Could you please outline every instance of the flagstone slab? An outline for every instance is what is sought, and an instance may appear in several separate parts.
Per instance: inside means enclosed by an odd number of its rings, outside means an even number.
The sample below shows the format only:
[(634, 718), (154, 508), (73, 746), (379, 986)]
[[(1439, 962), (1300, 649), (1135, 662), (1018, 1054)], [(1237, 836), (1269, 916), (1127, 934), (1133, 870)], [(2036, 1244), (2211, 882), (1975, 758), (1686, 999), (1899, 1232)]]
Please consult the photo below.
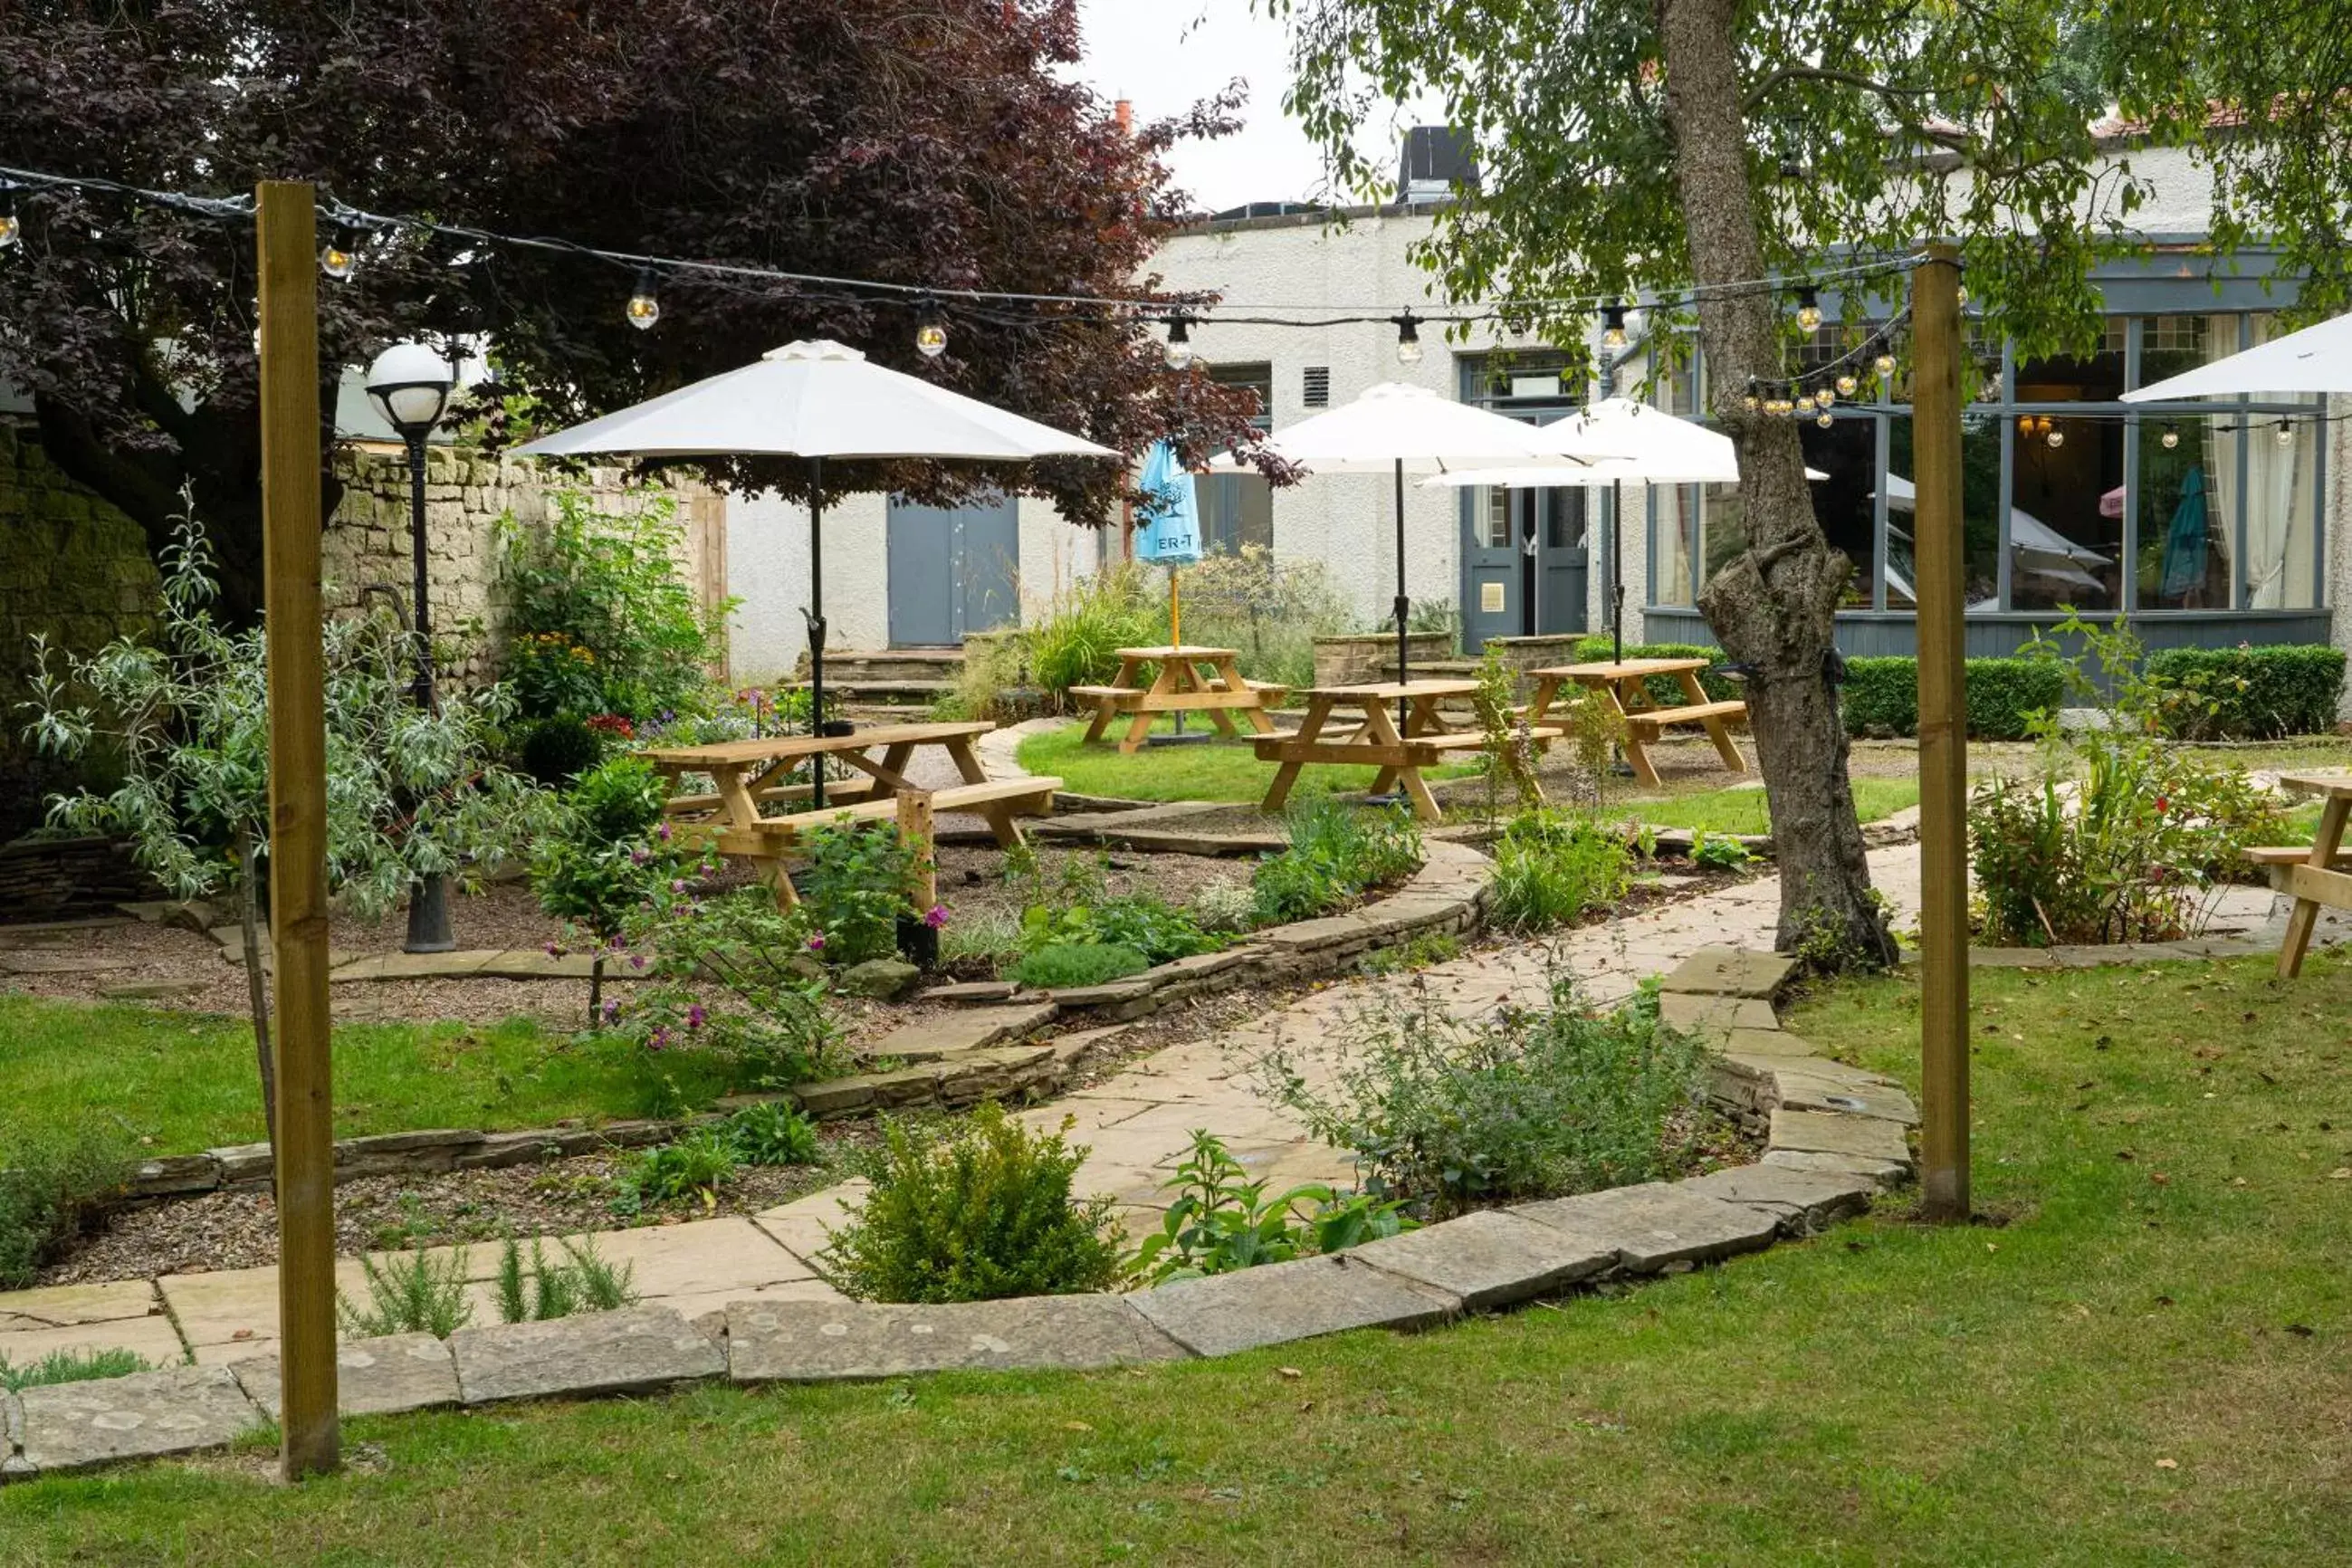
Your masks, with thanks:
[(1340, 1254), (1309, 1258), (1164, 1285), (1127, 1298), (1144, 1317), (1178, 1343), (1201, 1355), (1218, 1355), (1361, 1328), (1415, 1330), (1439, 1323), (1461, 1310), (1458, 1296), (1401, 1278)]
[(1789, 1110), (1827, 1112), (1881, 1120), (1906, 1126), (1918, 1126), (1921, 1116), (1913, 1100), (1899, 1087), (1843, 1077), (1835, 1077), (1784, 1068), (1772, 1074), (1781, 1108)]
[(869, 1058), (899, 1058), (910, 1064), (939, 1061), (1024, 1037), (1052, 1021), (1059, 1009), (1054, 1001), (1029, 1004), (971, 1007), (955, 1013), (902, 1026), (860, 1053)]
[(1800, 1058), (1819, 1057), (1820, 1053), (1811, 1042), (1784, 1030), (1736, 1026), (1731, 1029), (1724, 1044), (1725, 1054), (1743, 1058), (1764, 1057)]
[(1884, 1186), (1898, 1183), (1909, 1174), (1911, 1163), (1841, 1154), (1770, 1149), (1762, 1157), (1760, 1163), (1769, 1167), (1860, 1176)]
[(1615, 1265), (1616, 1250), (1502, 1211), (1480, 1211), (1352, 1248), (1349, 1257), (1459, 1298), (1465, 1310), (1486, 1310), (1555, 1292)]
[(764, 1211), (754, 1216), (754, 1223), (770, 1239), (804, 1260), (827, 1245), (828, 1231), (841, 1229), (854, 1217), (872, 1185), (865, 1178), (856, 1178)]
[[(596, 1251), (608, 1263), (631, 1268), (631, 1287), (643, 1298), (735, 1289), (746, 1290), (814, 1277), (808, 1266), (747, 1217), (730, 1217), (677, 1225), (596, 1233)], [(561, 1247), (551, 1240), (546, 1247), (551, 1261), (562, 1258)], [(496, 1263), (497, 1247), (477, 1249)]]
[(1772, 1111), (1768, 1146), (1770, 1152), (1791, 1152), (1834, 1154), (1890, 1163), (1907, 1167), (1912, 1158), (1903, 1127), (1895, 1121), (1842, 1112), (1782, 1109)]
[(475, 975), (484, 964), (501, 955), (495, 950), (473, 950), (437, 953), (391, 952), (364, 956), (330, 971), (330, 981), (334, 984), (408, 979), (458, 978)]
[(1182, 1359), (1184, 1350), (1151, 1325), (1123, 1296), (1038, 1297), (936, 1306), (797, 1302), (739, 1302), (728, 1310), (730, 1373), (737, 1383), (867, 1379), (939, 1371), (1028, 1369), (1088, 1369)]
[(1723, 1039), (1735, 1030), (1777, 1030), (1779, 1022), (1770, 1003), (1763, 1000), (1712, 996), (1666, 991), (1660, 995), (1660, 1021), (1681, 1032), (1706, 1038)]
[(131, 1351), (152, 1366), (167, 1366), (182, 1362), (186, 1349), (169, 1318), (156, 1315), (0, 1332), (0, 1358), (18, 1369), (56, 1353), (86, 1354), (110, 1350)]
[(516, 1399), (615, 1394), (662, 1389), (682, 1383), (725, 1375), (727, 1359), (718, 1345), (671, 1308), (642, 1306), (553, 1321), (460, 1330), (449, 1342), (464, 1401), (468, 1406)]
[(133, 960), (89, 956), (77, 952), (48, 952), (23, 949), (0, 950), (0, 973), (22, 975), (79, 975), (118, 972), (137, 967)]
[(126, 1377), (32, 1388), (19, 1392), (23, 1458), (37, 1471), (50, 1476), (127, 1459), (156, 1457), (224, 1446), (263, 1423), (263, 1417), (226, 1368), (179, 1367)]
[(1710, 944), (1690, 954), (1666, 976), (1662, 989), (1670, 993), (1769, 1000), (1774, 996), (1796, 969), (1795, 960), (1786, 955)]
[(1772, 1214), (1785, 1232), (1800, 1235), (1817, 1230), (1836, 1220), (1864, 1212), (1877, 1185), (1870, 1177), (1847, 1173), (1801, 1170), (1762, 1164), (1752, 1164), (1717, 1172), (1677, 1184), (1684, 1190)]
[[(336, 1350), (338, 1406), (343, 1415), (390, 1414), (459, 1405), (460, 1392), (450, 1346), (429, 1334), (411, 1333), (343, 1342)], [(234, 1363), (232, 1371), (244, 1393), (273, 1420), (278, 1419), (281, 1409), (280, 1363), (274, 1349)]]
[[(278, 1331), (278, 1272), (273, 1265), (248, 1268), (164, 1276), (155, 1282), (191, 1348), (276, 1337)], [(367, 1300), (365, 1274), (356, 1258), (338, 1258), (335, 1268), (336, 1289), (361, 1300)]]
[(152, 1284), (144, 1279), (47, 1287), (0, 1293), (0, 1333), (146, 1317), (163, 1310)]
[(1773, 1216), (1690, 1191), (1676, 1184), (1652, 1183), (1515, 1206), (1510, 1212), (1615, 1252), (1620, 1267), (1632, 1273), (1653, 1273), (1672, 1265), (1702, 1263), (1769, 1246), (1778, 1227)]
[(704, 1334), (716, 1338), (725, 1331), (727, 1309), (740, 1302), (788, 1302), (844, 1303), (850, 1299), (819, 1279), (810, 1278), (749, 1290), (740, 1289), (685, 1293), (644, 1300), (638, 1305), (664, 1307), (677, 1312)]

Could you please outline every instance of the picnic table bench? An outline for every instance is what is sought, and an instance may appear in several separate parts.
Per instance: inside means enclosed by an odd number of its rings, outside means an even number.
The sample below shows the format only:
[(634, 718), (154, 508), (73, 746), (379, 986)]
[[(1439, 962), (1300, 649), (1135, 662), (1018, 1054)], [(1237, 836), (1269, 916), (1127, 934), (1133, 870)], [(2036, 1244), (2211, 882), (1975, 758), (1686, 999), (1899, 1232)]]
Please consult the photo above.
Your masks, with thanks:
[[(1710, 663), (1705, 658), (1658, 658), (1578, 664), (1533, 669), (1538, 685), (1527, 711), (1531, 722), (1541, 722), (1561, 689), (1572, 682), (1598, 692), (1624, 722), (1623, 752), (1640, 783), (1655, 788), (1661, 782), (1645, 749), (1671, 725), (1703, 725), (1728, 772), (1744, 775), (1748, 767), (1728, 730), (1729, 723), (1747, 720), (1744, 701), (1709, 699), (1697, 677)], [(1671, 677), (1681, 688), (1687, 700), (1674, 706), (1658, 706), (1651, 697), (1647, 683), (1653, 677)]]
[[(1280, 812), (1303, 767), (1309, 765), (1370, 765), (1378, 770), (1370, 794), (1382, 795), (1400, 787), (1421, 821), (1442, 821), (1442, 813), (1422, 776), (1422, 770), (1443, 762), (1449, 753), (1485, 749), (1484, 734), (1447, 731), (1438, 710), (1444, 699), (1474, 697), (1479, 683), (1465, 679), (1425, 679), (1308, 689), (1301, 728), (1293, 735), (1262, 737), (1255, 742), (1258, 759), (1280, 763), (1261, 810)], [(1327, 734), (1328, 721), (1340, 708), (1359, 710), (1363, 719), (1354, 730)], [(1559, 738), (1559, 728), (1531, 727), (1531, 737), (1539, 742)], [(1402, 732), (1391, 709), (1402, 702), (1406, 720)]]
[[(1071, 696), (1092, 703), (1095, 711), (1084, 740), (1096, 743), (1117, 717), (1132, 716), (1128, 731), (1118, 746), (1122, 753), (1131, 754), (1145, 743), (1155, 716), (1169, 712), (1205, 711), (1223, 735), (1236, 735), (1230, 713), (1239, 711), (1259, 734), (1272, 734), (1275, 728), (1265, 710), (1281, 700), (1288, 689), (1280, 685), (1249, 680), (1237, 670), (1237, 649), (1189, 645), (1117, 648), (1120, 665), (1109, 684), (1073, 686)], [(1148, 665), (1155, 670), (1150, 681), (1140, 682), (1139, 671)]]
[(2297, 977), (2321, 909), (2352, 910), (2352, 872), (2336, 868), (2352, 860), (2342, 842), (2348, 815), (2352, 816), (2352, 773), (2282, 774), (2279, 786), (2293, 794), (2316, 796), (2324, 803), (2313, 844), (2300, 847), (2257, 847), (2242, 851), (2250, 862), (2268, 868), (2273, 888), (2295, 898), (2277, 962), (2277, 973), (2284, 978)]
[[(714, 793), (674, 795), (664, 807), (683, 831), (709, 843), (717, 851), (754, 860), (785, 908), (797, 901), (783, 863), (807, 830), (844, 819), (921, 824), (916, 830), (928, 841), (929, 816), (939, 812), (972, 812), (987, 819), (999, 843), (1009, 849), (1025, 843), (1017, 817), (1049, 815), (1059, 777), (989, 779), (972, 742), (995, 727), (985, 721), (877, 726), (844, 735), (793, 735), (648, 749), (636, 752), (675, 784), (686, 774), (707, 774), (713, 782)], [(831, 759), (867, 775), (843, 787), (828, 785), (823, 807), (814, 806), (812, 784), (775, 782), (804, 763)], [(933, 747), (945, 751), (963, 782), (937, 790), (921, 790), (904, 776), (917, 751)], [(800, 805), (775, 816), (763, 815), (765, 806)]]

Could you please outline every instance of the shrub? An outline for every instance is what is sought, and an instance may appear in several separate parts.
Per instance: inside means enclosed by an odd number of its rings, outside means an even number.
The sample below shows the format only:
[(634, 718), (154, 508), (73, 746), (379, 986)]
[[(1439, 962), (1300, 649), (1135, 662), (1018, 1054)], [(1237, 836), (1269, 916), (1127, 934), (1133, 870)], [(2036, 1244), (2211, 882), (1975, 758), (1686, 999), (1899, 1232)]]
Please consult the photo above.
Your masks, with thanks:
[(560, 715), (534, 721), (524, 730), (517, 755), (521, 771), (546, 788), (564, 788), (603, 758), (606, 740), (580, 718)]
[(1295, 809), (1287, 820), (1288, 848), (1259, 863), (1252, 878), (1258, 923), (1271, 925), (1313, 918), (1341, 907), (1370, 888), (1402, 880), (1418, 868), (1423, 856), (1419, 826), (1409, 809), (1401, 805), (1370, 814), (1327, 797)]
[(1183, 568), (1181, 590), (1186, 641), (1237, 648), (1240, 666), (1251, 678), (1298, 689), (1314, 684), (1314, 637), (1347, 631), (1352, 624), (1351, 611), (1320, 560), (1279, 560), (1265, 545), (1247, 544), (1235, 552), (1213, 554)]
[(128, 1176), (134, 1162), (128, 1138), (106, 1125), (87, 1121), (77, 1127), (52, 1129), (23, 1124), (8, 1130), (0, 1141), (0, 1289), (31, 1287), (37, 1268), (79, 1234)]
[(1706, 869), (1725, 871), (1739, 870), (1751, 863), (1755, 855), (1738, 837), (1717, 834), (1710, 836), (1703, 830), (1696, 830), (1694, 835), (1689, 858), (1695, 866)]
[(898, 949), (898, 920), (911, 911), (910, 894), (919, 853), (890, 826), (862, 826), (846, 817), (809, 830), (801, 840), (809, 862), (798, 883), (804, 916), (824, 938), (818, 950), (826, 964), (845, 966), (894, 955)]
[(857, 1300), (925, 1304), (1101, 1290), (1115, 1283), (1121, 1270), (1118, 1241), (1104, 1231), (1113, 1205), (1109, 1198), (1076, 1202), (1072, 1181), (1087, 1150), (1067, 1146), (1063, 1133), (1033, 1132), (986, 1102), (954, 1131), (934, 1142), (903, 1121), (886, 1122), (881, 1143), (859, 1162), (873, 1188), (855, 1220), (833, 1235), (813, 1261), (824, 1280)]
[(527, 1263), (519, 1243), (510, 1236), (503, 1245), (497, 1287), (501, 1321), (508, 1323), (552, 1321), (584, 1312), (609, 1311), (635, 1304), (640, 1298), (633, 1284), (634, 1265), (616, 1267), (602, 1257), (593, 1237), (560, 1240), (568, 1260), (550, 1264), (539, 1238), (532, 1241)]
[(2270, 738), (2334, 731), (2346, 670), (2346, 650), (2320, 645), (2241, 646), (2230, 649), (2175, 648), (2151, 654), (2146, 663), (2147, 677), (2158, 684), (2201, 699), (2178, 727), (2187, 739)]
[(1129, 1264), (1131, 1273), (1151, 1286), (1296, 1258), (1310, 1253), (1330, 1253), (1414, 1227), (1397, 1202), (1381, 1203), (1363, 1194), (1340, 1194), (1327, 1184), (1300, 1184), (1269, 1200), (1264, 1195), (1267, 1181), (1246, 1182), (1244, 1169), (1211, 1132), (1196, 1129), (1190, 1152), (1163, 1189), (1179, 1194), (1165, 1214), (1161, 1229), (1144, 1239)]
[(650, 1050), (691, 1043), (738, 1058), (743, 1081), (781, 1086), (817, 1078), (834, 1067), (838, 1027), (826, 1002), (826, 982), (809, 945), (822, 940), (801, 914), (784, 915), (766, 889), (747, 889), (704, 901), (682, 880), (658, 886), (631, 919), (625, 938), (652, 947), (652, 977), (627, 1004), (607, 1003), (606, 1019), (623, 1024)]
[[(2065, 676), (2058, 662), (2047, 657), (1969, 658), (1963, 663), (1969, 734), (1977, 739), (2011, 741), (2029, 738), (2031, 715), (2038, 711), (2055, 712), (2064, 696)], [(1841, 691), (1842, 710), (1848, 734), (1889, 737), (1914, 736), (1917, 728), (1917, 661), (1912, 657), (1867, 657), (1847, 660), (1847, 680)]]
[(1104, 683), (1116, 674), (1119, 662), (1114, 650), (1121, 647), (1157, 644), (1164, 639), (1166, 618), (1153, 601), (1149, 578), (1142, 568), (1131, 563), (1109, 563), (1088, 577), (1081, 578), (1050, 603), (1025, 632), (1030, 673), (1038, 687), (1064, 703), (1070, 686)]
[(1248, 886), (1223, 879), (1205, 883), (1195, 891), (1189, 906), (1193, 918), (1205, 931), (1222, 934), (1247, 931), (1255, 915), (1255, 900)]
[(821, 1157), (815, 1123), (793, 1108), (780, 1101), (763, 1101), (739, 1109), (725, 1123), (725, 1133), (742, 1164), (756, 1167), (815, 1164)]
[(1035, 989), (1076, 988), (1104, 984), (1141, 973), (1153, 965), (1143, 952), (1125, 945), (1094, 943), (1058, 943), (1041, 947), (1024, 954), (1011, 973), (1021, 985)]
[(1433, 1219), (1482, 1203), (1585, 1191), (1654, 1179), (1676, 1168), (1690, 1148), (1707, 1058), (1703, 1046), (1658, 1024), (1655, 996), (1646, 994), (1608, 1016), (1591, 1016), (1579, 1005), (1570, 976), (1555, 969), (1546, 1007), (1502, 1009), (1478, 1019), (1457, 1018), (1436, 995), (1389, 994), (1346, 1022), (1348, 1054), (1328, 1089), (1312, 1087), (1285, 1047), (1260, 1060), (1261, 1081), (1323, 1141), (1354, 1152), (1377, 1196), (1412, 1201)]
[(339, 1290), (336, 1315), (347, 1337), (362, 1339), (420, 1331), (445, 1339), (472, 1321), (472, 1308), (467, 1293), (467, 1252), (461, 1247), (437, 1261), (420, 1246), (405, 1254), (394, 1255), (380, 1265), (374, 1258), (362, 1256), (362, 1262), (370, 1300), (364, 1309)]
[(1032, 952), (1051, 946), (1097, 944), (1134, 949), (1151, 965), (1222, 948), (1223, 941), (1204, 931), (1190, 914), (1150, 894), (1135, 894), (1097, 902), (1058, 906), (1043, 902), (1031, 905), (1024, 912), (1022, 946)]
[(627, 1161), (617, 1179), (614, 1208), (625, 1215), (672, 1203), (699, 1201), (706, 1210), (715, 1208), (719, 1191), (733, 1180), (742, 1162), (731, 1137), (715, 1128), (704, 1128), (659, 1147), (638, 1152)]
[(1489, 917), (1499, 929), (1518, 932), (1533, 932), (1575, 921), (1588, 910), (1622, 898), (1629, 883), (1632, 852), (1622, 835), (1583, 816), (1539, 808), (1520, 814), (1509, 823), (1496, 839)]
[(552, 518), (535, 529), (504, 517), (499, 527), (502, 577), (509, 597), (506, 674), (525, 713), (531, 715), (614, 713), (642, 721), (688, 705), (723, 649), (723, 628), (733, 601), (704, 611), (680, 564), (685, 536), (674, 497), (649, 493), (634, 511), (601, 512), (580, 492), (557, 492)]
[(2143, 659), (2137, 639), (2119, 623), (2106, 629), (2070, 617), (2058, 633), (2082, 638), (2081, 655), (2048, 661), (2063, 673), (2069, 694), (2099, 710), (2100, 722), (2076, 732), (2061, 732), (2054, 707), (2032, 726), (2045, 745), (2037, 779), (1995, 780), (1976, 791), (1969, 803), (1970, 845), (1981, 934), (1991, 944), (2027, 945), (2169, 940), (2194, 933), (2203, 923), (2217, 877), (2235, 868), (2239, 849), (2274, 832), (2280, 809), (2239, 770), (2213, 768), (2165, 738), (2168, 717), (2196, 707), (2196, 698), (2158, 680)]
[(115, 1348), (83, 1351), (57, 1350), (22, 1366), (13, 1366), (5, 1353), (0, 1353), (0, 1392), (17, 1393), (28, 1388), (114, 1378), (153, 1370), (152, 1364), (135, 1352)]
[(588, 1003), (591, 1026), (601, 1021), (603, 984), (608, 954), (625, 945), (626, 929), (657, 890), (677, 879), (689, 859), (661, 822), (667, 784), (650, 763), (633, 758), (617, 758), (591, 768), (560, 804), (551, 826), (533, 845), (530, 882), (542, 909), (584, 936), (594, 954)]

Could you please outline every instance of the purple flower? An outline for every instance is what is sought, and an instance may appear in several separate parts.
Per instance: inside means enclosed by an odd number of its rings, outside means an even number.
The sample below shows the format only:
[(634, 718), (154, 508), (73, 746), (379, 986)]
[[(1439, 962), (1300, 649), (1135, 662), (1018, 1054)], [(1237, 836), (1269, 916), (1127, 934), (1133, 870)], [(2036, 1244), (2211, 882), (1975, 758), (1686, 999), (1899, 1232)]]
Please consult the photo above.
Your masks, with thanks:
[(650, 852), (641, 846), (631, 849), (630, 858), (634, 866), (644, 866), (650, 858)]
[(633, 954), (630, 958), (630, 963), (633, 970), (642, 971), (646, 966), (646, 961), (643, 954)]
[(649, 1048), (656, 1051), (666, 1048), (670, 1042), (671, 1037), (670, 1032), (667, 1026), (656, 1026), (648, 1040)]
[(683, 895), (687, 889), (687, 883), (682, 879), (673, 879), (669, 885), (669, 890), (674, 895)]
[(607, 999), (604, 1002), (602, 1011), (604, 1022), (608, 1025), (617, 1021), (620, 1012), (620, 1004), (618, 999)]
[(658, 825), (656, 831), (656, 837), (659, 840), (666, 843), (670, 841), (672, 837), (672, 831), (670, 826), (665, 822)]
[(551, 958), (559, 958), (564, 955), (567, 950), (561, 942), (551, 939), (544, 945), (544, 950)]
[(943, 928), (948, 921), (947, 912), (943, 906), (935, 904), (922, 916), (923, 923), (930, 929), (936, 931)]
[(811, 952), (822, 952), (826, 944), (825, 938), (823, 932), (816, 932), (810, 935), (806, 944)]
[(700, 1003), (689, 1005), (687, 1015), (688, 1027), (691, 1030), (700, 1028), (707, 1019), (707, 1011)]

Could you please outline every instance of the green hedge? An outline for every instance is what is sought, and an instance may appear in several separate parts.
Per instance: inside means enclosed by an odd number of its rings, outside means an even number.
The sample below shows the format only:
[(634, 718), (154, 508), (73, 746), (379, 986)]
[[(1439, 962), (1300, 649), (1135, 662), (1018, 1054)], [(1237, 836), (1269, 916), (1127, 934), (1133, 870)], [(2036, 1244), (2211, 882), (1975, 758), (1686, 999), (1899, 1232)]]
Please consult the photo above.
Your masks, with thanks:
[[(2063, 695), (2063, 668), (2052, 659), (1973, 658), (1964, 661), (1969, 734), (1982, 740), (2015, 740), (2024, 738), (2027, 713), (2058, 708)], [(1917, 661), (1909, 656), (1849, 658), (1842, 704), (1846, 730), (1853, 735), (1908, 736), (1916, 733)]]
[(2189, 738), (2269, 738), (2334, 731), (2347, 659), (2344, 650), (2322, 645), (2241, 646), (2232, 649), (2174, 648), (2151, 654), (2146, 668), (2150, 678), (2197, 692), (2215, 704), (2211, 711), (2189, 727)]
[[(1658, 658), (1703, 658), (1718, 665), (1728, 658), (1720, 647), (1674, 643), (1630, 644), (1623, 650), (1624, 659)], [(1612, 640), (1604, 635), (1586, 637), (1576, 645), (1571, 658), (1578, 663), (1611, 661), (1615, 654)], [(1653, 701), (1662, 705), (1680, 705), (1687, 700), (1675, 678), (1653, 676), (1645, 684)], [(1701, 685), (1712, 700), (1738, 700), (1741, 694), (1739, 683), (1717, 674), (1712, 668), (1700, 672)]]

